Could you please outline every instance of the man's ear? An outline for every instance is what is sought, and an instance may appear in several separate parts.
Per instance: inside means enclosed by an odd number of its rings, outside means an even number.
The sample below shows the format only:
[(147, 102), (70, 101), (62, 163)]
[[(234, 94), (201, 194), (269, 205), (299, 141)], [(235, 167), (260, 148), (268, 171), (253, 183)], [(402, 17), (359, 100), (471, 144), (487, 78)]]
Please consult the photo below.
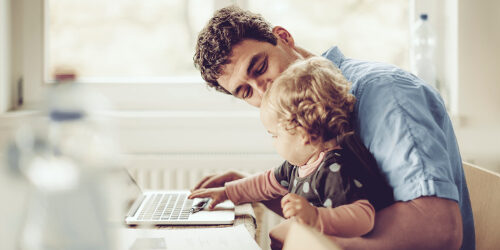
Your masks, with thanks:
[(294, 46), (294, 40), (291, 34), (284, 28), (280, 26), (275, 26), (272, 31), (272, 32), (279, 40), (288, 45), (288, 46), (293, 48)]

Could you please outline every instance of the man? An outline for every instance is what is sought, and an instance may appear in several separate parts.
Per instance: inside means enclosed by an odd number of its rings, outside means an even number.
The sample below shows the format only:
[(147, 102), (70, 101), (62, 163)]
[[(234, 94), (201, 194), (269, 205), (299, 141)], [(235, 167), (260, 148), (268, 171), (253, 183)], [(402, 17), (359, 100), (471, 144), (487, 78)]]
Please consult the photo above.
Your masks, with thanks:
[[(374, 156), (379, 167), (393, 189), (396, 203), (377, 212), (374, 230), (363, 237), (351, 238), (336, 238), (336, 243), (346, 249), (475, 249), (474, 228), (471, 207), (457, 143), (451, 123), (442, 100), (437, 92), (415, 76), (391, 65), (380, 63), (367, 62), (346, 58), (336, 46), (322, 54), (336, 65), (353, 85), (351, 90), (357, 99), (354, 114), (354, 124), (364, 144)], [(259, 15), (232, 6), (218, 11), (199, 35), (194, 61), (208, 85), (220, 91), (242, 99), (254, 106), (259, 107), (262, 95), (278, 75), (294, 61), (313, 56), (308, 51), (295, 45), (293, 37), (285, 28), (277, 26), (273, 28)], [(205, 177), (194, 189), (221, 186), (226, 182), (245, 177), (241, 173), (229, 172), (224, 174)], [(266, 204), (273, 209), (276, 201)]]

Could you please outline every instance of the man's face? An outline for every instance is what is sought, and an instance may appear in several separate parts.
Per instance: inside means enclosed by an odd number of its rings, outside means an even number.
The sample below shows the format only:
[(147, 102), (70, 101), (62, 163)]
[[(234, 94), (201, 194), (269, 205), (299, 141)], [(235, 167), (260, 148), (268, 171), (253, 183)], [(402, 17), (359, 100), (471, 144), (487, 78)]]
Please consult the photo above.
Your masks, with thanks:
[(262, 42), (250, 39), (244, 40), (233, 47), (230, 63), (224, 66), (222, 74), (217, 80), (219, 84), (236, 97), (244, 100), (252, 106), (260, 107), (261, 99), (263, 94), (274, 80), (278, 76), (293, 62), (301, 57), (294, 49), (293, 41), (283, 39), (278, 36), (278, 44), (275, 46), (267, 42)]

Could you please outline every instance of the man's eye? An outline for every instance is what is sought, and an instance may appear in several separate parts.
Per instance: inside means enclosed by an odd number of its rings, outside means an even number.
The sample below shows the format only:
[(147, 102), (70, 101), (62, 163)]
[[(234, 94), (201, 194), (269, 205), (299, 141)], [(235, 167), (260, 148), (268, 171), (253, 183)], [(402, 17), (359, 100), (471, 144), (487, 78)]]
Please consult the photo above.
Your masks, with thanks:
[(255, 71), (256, 75), (262, 75), (267, 69), (267, 57), (256, 71), (256, 73)]
[(245, 88), (245, 89), (242, 94), (242, 98), (244, 99), (248, 98), (252, 96), (252, 88)]

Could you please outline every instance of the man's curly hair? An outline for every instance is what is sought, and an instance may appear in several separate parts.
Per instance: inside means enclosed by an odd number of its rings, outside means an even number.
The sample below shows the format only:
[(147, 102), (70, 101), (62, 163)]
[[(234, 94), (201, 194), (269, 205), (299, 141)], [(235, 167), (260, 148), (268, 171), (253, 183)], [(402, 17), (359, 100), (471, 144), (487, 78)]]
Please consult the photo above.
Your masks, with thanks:
[(276, 45), (277, 39), (272, 32), (272, 26), (260, 15), (247, 11), (235, 6), (229, 6), (216, 11), (213, 16), (199, 34), (193, 59), (195, 66), (200, 70), (202, 78), (206, 81), (209, 86), (213, 87), (218, 91), (228, 94), (231, 94), (221, 86), (216, 80), (221, 76), (224, 65), (230, 63), (229, 58), (232, 54), (233, 47), (240, 42), (246, 39), (253, 39), (258, 41), (267, 42)]
[(313, 57), (296, 62), (290, 66), (276, 79), (268, 90), (264, 94), (261, 107), (275, 113), (281, 125), (286, 129), (292, 132), (297, 127), (301, 127), (306, 130), (313, 140), (319, 140), (319, 142), (325, 142), (335, 138), (340, 144), (344, 137), (353, 133), (353, 129), (350, 122), (356, 99), (349, 91), (351, 84), (342, 74), (340, 70), (333, 63), (326, 59), (321, 57)]

